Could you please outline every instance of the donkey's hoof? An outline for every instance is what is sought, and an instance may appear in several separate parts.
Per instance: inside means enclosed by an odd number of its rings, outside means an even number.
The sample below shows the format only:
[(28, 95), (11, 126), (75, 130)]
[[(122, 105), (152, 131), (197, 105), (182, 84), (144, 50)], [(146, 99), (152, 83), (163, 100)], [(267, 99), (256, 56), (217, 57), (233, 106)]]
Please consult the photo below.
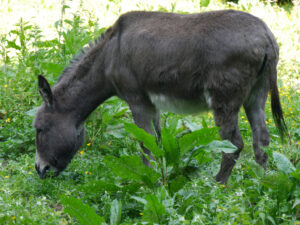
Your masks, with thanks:
[(268, 155), (266, 153), (262, 153), (264, 154), (256, 155), (255, 160), (258, 164), (262, 166), (266, 171), (267, 169), (267, 165)]
[(219, 172), (216, 177), (216, 181), (221, 184), (224, 185), (225, 185), (229, 177), (228, 175), (227, 177), (222, 174)]

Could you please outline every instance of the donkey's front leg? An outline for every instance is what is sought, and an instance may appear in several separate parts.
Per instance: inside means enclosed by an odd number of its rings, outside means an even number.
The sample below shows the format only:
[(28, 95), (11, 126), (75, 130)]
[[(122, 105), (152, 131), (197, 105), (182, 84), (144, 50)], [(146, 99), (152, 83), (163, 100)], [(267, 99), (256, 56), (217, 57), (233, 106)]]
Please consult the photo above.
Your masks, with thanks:
[[(160, 113), (146, 96), (134, 96), (134, 98), (132, 99), (127, 100), (128, 103), (130, 107), (133, 117), (134, 120), (137, 126), (143, 129), (147, 132), (154, 136), (156, 131), (159, 139), (160, 137)], [(149, 167), (153, 167), (149, 161), (144, 155), (145, 154), (141, 154), (141, 157), (144, 164)], [(143, 143), (140, 143), (144, 153), (148, 155), (149, 155), (150, 159), (154, 159), (153, 158), (150, 151), (143, 146)], [(155, 133), (152, 126), (152, 122), (153, 122), (155, 130)]]

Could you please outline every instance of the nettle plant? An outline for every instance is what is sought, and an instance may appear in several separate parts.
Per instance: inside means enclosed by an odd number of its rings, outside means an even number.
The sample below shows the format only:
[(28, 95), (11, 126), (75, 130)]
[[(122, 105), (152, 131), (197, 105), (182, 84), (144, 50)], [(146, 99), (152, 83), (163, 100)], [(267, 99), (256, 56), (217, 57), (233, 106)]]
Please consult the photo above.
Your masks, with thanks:
[[(148, 155), (145, 155), (151, 163), (152, 167), (148, 167), (143, 163), (138, 155), (124, 155), (117, 157), (110, 155), (105, 156), (103, 160), (105, 166), (117, 176), (114, 180), (121, 185), (113, 185), (101, 180), (97, 184), (98, 188), (111, 192), (118, 190), (122, 192), (135, 186), (135, 192), (130, 194), (130, 199), (144, 206), (141, 213), (143, 221), (162, 224), (177, 211), (173, 208), (176, 194), (191, 180), (191, 176), (196, 172), (198, 167), (213, 160), (212, 154), (217, 152), (234, 153), (237, 149), (231, 142), (220, 140), (218, 127), (208, 127), (205, 121), (202, 122), (203, 128), (191, 131), (181, 124), (182, 120), (178, 120), (178, 118), (169, 117), (166, 122), (161, 131), (161, 138), (153, 136), (142, 129), (131, 123), (124, 123), (124, 127), (127, 132), (131, 134), (133, 138), (143, 143), (144, 146), (152, 152), (154, 158), (150, 159)], [(82, 203), (78, 199), (70, 198), (63, 196), (61, 200), (66, 209), (65, 211), (76, 218), (84, 224), (88, 224), (84, 219), (83, 214), (77, 212), (83, 212), (92, 217), (101, 224), (104, 220), (95, 213), (93, 209)], [(121, 216), (123, 196), (121, 199), (115, 199), (111, 204), (110, 220), (116, 222), (110, 224), (119, 224)], [(137, 196), (139, 190), (143, 189), (145, 195)], [(139, 151), (143, 154), (143, 151)], [(90, 188), (96, 188), (91, 186)]]
[(105, 164), (117, 175), (121, 177), (121, 178), (130, 179), (143, 182), (149, 189), (156, 189), (156, 183), (164, 185), (166, 189), (173, 193), (182, 188), (185, 183), (189, 180), (189, 173), (191, 172), (193, 165), (192, 160), (196, 159), (200, 165), (201, 164), (212, 161), (211, 152), (220, 152), (231, 153), (235, 152), (237, 148), (229, 141), (220, 141), (219, 135), (217, 127), (209, 128), (205, 122), (203, 122), (204, 126), (202, 129), (193, 131), (187, 131), (182, 128), (177, 129), (178, 120), (174, 119), (168, 122), (168, 126), (164, 126), (161, 131), (161, 138), (160, 140), (133, 124), (129, 123), (125, 123), (124, 126), (126, 131), (134, 136), (134, 138), (143, 143), (144, 146), (152, 152), (154, 159), (151, 160), (148, 155), (146, 156), (151, 162), (152, 168), (144, 165), (138, 156), (134, 155), (128, 156), (124, 155), (119, 158), (112, 156), (106, 156), (104, 159)]

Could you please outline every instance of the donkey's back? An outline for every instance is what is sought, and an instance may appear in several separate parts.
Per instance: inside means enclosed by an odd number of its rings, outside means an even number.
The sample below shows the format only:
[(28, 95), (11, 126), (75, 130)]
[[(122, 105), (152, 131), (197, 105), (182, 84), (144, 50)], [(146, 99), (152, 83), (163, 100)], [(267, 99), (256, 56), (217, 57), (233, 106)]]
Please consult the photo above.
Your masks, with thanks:
[[(113, 54), (106, 67), (113, 70), (107, 73), (117, 91), (119, 96), (126, 100), (129, 91), (143, 92), (150, 98), (151, 102), (164, 109), (168, 108), (175, 112), (186, 111), (178, 108), (184, 108), (188, 112), (195, 112), (202, 109), (211, 108), (219, 101), (213, 101), (214, 95), (222, 102), (234, 98), (238, 108), (248, 98), (252, 88), (263, 71), (267, 61), (272, 61), (276, 68), (278, 57), (278, 46), (271, 32), (261, 20), (249, 14), (240, 11), (226, 10), (186, 15), (155, 12), (131, 12), (120, 17), (114, 27), (117, 33), (110, 43), (115, 46)], [(183, 106), (195, 105), (195, 109)]]

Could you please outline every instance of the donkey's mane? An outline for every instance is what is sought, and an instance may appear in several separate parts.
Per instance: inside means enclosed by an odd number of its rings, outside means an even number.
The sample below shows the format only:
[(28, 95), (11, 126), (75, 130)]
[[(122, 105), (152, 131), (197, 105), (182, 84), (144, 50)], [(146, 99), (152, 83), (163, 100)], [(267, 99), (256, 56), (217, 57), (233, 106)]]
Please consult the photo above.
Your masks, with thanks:
[(82, 63), (82, 62), (86, 56), (90, 55), (94, 56), (93, 58), (89, 57), (89, 59), (93, 59), (98, 55), (96, 54), (92, 54), (96, 51), (92, 51), (98, 49), (103, 45), (105, 41), (111, 37), (112, 31), (111, 27), (110, 27), (97, 38), (94, 40), (89, 42), (87, 46), (81, 49), (80, 52), (75, 55), (70, 61), (70, 65), (64, 69), (64, 70), (57, 80), (57, 84), (58, 83), (64, 78), (69, 75), (71, 75), (74, 70), (78, 69), (79, 68), (77, 67), (81, 65), (85, 67), (87, 68), (90, 66), (90, 62), (86, 62), (89, 64), (87, 65), (82, 65)]

